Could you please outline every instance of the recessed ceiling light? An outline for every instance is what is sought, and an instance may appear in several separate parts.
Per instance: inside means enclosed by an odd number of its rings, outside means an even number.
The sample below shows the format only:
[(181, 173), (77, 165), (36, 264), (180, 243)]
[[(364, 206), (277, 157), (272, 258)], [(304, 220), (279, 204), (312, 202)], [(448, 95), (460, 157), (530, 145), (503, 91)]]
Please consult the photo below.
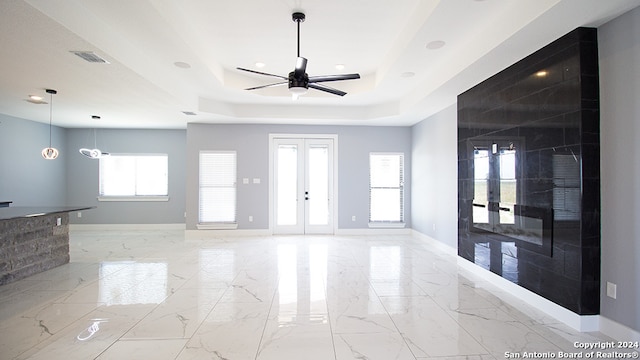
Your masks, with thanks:
[(179, 62), (174, 62), (174, 64), (175, 66), (183, 69), (187, 69), (191, 68), (191, 65), (185, 62), (177, 61)]
[(345, 65), (343, 64), (336, 64), (335, 67), (337, 70), (343, 70), (345, 69)]
[(539, 71), (535, 74), (538, 77), (544, 77), (548, 74), (547, 71), (543, 70)]
[(266, 64), (262, 62), (256, 62), (255, 65), (257, 68), (262, 68), (266, 66)]
[(26, 99), (26, 101), (34, 104), (48, 104), (44, 99), (43, 97), (36, 95), (28, 95), (28, 99)]
[(414, 72), (407, 71), (409, 72), (405, 72), (401, 73), (401, 77), (406, 78), (412, 77), (416, 75), (415, 74)]
[(444, 41), (440, 40), (436, 40), (428, 43), (426, 46), (427, 49), (434, 50), (442, 48), (446, 43)]

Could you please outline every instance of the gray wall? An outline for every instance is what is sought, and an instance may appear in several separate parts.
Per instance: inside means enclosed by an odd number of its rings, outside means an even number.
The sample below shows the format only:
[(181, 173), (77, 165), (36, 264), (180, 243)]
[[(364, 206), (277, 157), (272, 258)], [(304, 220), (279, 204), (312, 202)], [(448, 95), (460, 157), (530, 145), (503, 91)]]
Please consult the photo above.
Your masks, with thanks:
[[(238, 185), (237, 203), (238, 229), (269, 229), (269, 173), (268, 164), (269, 134), (274, 133), (301, 134), (338, 134), (338, 229), (363, 229), (368, 227), (368, 185), (369, 177), (368, 160), (369, 152), (377, 151), (392, 152), (405, 152), (405, 220), (407, 227), (411, 227), (411, 129), (406, 127), (312, 126), (296, 125), (223, 125), (189, 124), (187, 128), (187, 229), (196, 229), (198, 214), (198, 158), (200, 150), (237, 150), (238, 162), (237, 166), (238, 178), (261, 178), (261, 184)], [(253, 216), (254, 222), (248, 222), (249, 215)], [(354, 214), (357, 221), (350, 220)]]
[[(640, 142), (640, 78), (640, 7), (599, 28), (601, 127), (601, 181), (602, 221), (601, 314), (606, 317), (640, 332), (640, 247)], [(606, 297), (606, 282), (617, 283), (617, 299)]]
[(185, 198), (185, 186), (186, 130), (126, 130), (100, 129), (96, 131), (96, 142), (99, 149), (112, 153), (168, 153), (169, 169), (169, 202), (98, 202), (98, 160), (89, 159), (79, 153), (78, 149), (83, 147), (94, 148), (94, 129), (67, 129), (67, 182), (68, 204), (73, 205), (85, 205), (94, 206), (98, 208), (82, 212), (82, 219), (72, 214), (69, 222), (79, 224), (158, 224), (162, 223), (177, 224), (184, 224)]
[(66, 205), (67, 190), (66, 185), (66, 164), (68, 157), (68, 153), (66, 149), (66, 130), (55, 126), (52, 127), (52, 146), (60, 151), (59, 157), (54, 160), (45, 160), (41, 154), (42, 149), (49, 146), (49, 125), (0, 114), (0, 201), (13, 201), (13, 206), (62, 206)]
[(457, 188), (457, 109), (455, 104), (413, 126), (412, 131), (412, 201), (412, 228), (449, 246), (457, 248)]

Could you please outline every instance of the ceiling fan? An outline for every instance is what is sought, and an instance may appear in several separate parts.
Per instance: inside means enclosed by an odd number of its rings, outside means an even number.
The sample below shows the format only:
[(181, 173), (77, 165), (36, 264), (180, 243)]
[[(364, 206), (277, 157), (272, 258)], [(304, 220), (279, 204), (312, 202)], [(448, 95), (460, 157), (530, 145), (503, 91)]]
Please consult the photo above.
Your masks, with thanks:
[(324, 82), (359, 79), (360, 75), (356, 73), (352, 74), (309, 76), (306, 72), (307, 59), (300, 56), (300, 23), (305, 20), (305, 14), (300, 12), (294, 12), (292, 15), (292, 20), (297, 23), (297, 30), (298, 34), (297, 41), (297, 59), (294, 71), (290, 72), (288, 77), (267, 73), (257, 71), (239, 67), (237, 69), (243, 71), (279, 78), (285, 81), (244, 89), (247, 90), (253, 90), (284, 85), (288, 84), (289, 90), (295, 98), (306, 93), (309, 87), (310, 88), (341, 96), (346, 95), (346, 92), (323, 85), (318, 84)]

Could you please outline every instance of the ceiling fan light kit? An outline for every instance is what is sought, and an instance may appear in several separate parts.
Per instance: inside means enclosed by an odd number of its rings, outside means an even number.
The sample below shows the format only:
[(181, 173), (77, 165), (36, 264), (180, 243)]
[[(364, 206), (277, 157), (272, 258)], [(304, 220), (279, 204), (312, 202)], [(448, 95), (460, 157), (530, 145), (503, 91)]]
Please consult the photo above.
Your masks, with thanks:
[(279, 78), (284, 81), (245, 89), (246, 90), (253, 90), (284, 85), (288, 85), (289, 90), (295, 100), (300, 96), (305, 94), (309, 88), (326, 92), (340, 96), (346, 95), (346, 92), (323, 85), (318, 83), (324, 82), (359, 79), (360, 75), (356, 73), (354, 74), (331, 75), (315, 76), (309, 77), (306, 72), (306, 68), (308, 60), (300, 55), (300, 23), (305, 21), (305, 14), (301, 12), (294, 12), (292, 15), (292, 20), (297, 23), (297, 57), (294, 71), (290, 72), (287, 77), (238, 67), (238, 70), (244, 71), (261, 75)]
[[(96, 130), (94, 127), (94, 147), (93, 149), (85, 148), (81, 148), (79, 149), (79, 153), (91, 159), (98, 159), (104, 157), (110, 156), (109, 152), (104, 152), (97, 148), (97, 139)], [(100, 119), (100, 117), (96, 115), (92, 115), (92, 119)]]
[(103, 154), (99, 149), (92, 149), (82, 148), (78, 150), (81, 154), (87, 157), (92, 159), (96, 159), (100, 158)]

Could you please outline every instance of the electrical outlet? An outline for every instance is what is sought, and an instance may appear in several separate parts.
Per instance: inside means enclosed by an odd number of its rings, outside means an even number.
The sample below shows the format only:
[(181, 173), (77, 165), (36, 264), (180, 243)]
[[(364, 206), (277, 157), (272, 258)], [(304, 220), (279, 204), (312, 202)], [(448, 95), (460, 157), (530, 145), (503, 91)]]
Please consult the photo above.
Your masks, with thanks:
[(82, 217), (82, 212), (78, 211), (80, 212), (77, 212), (77, 217), (80, 218)]
[(617, 298), (617, 285), (613, 283), (609, 282), (607, 282), (606, 291), (607, 296), (612, 298), (615, 299)]
[(56, 222), (57, 226), (61, 226), (62, 224), (61, 218), (57, 218)]
[(249, 222), (253, 222), (253, 216), (250, 215), (249, 218)]
[(354, 214), (352, 217), (352, 221), (355, 222), (356, 221), (356, 217)]

